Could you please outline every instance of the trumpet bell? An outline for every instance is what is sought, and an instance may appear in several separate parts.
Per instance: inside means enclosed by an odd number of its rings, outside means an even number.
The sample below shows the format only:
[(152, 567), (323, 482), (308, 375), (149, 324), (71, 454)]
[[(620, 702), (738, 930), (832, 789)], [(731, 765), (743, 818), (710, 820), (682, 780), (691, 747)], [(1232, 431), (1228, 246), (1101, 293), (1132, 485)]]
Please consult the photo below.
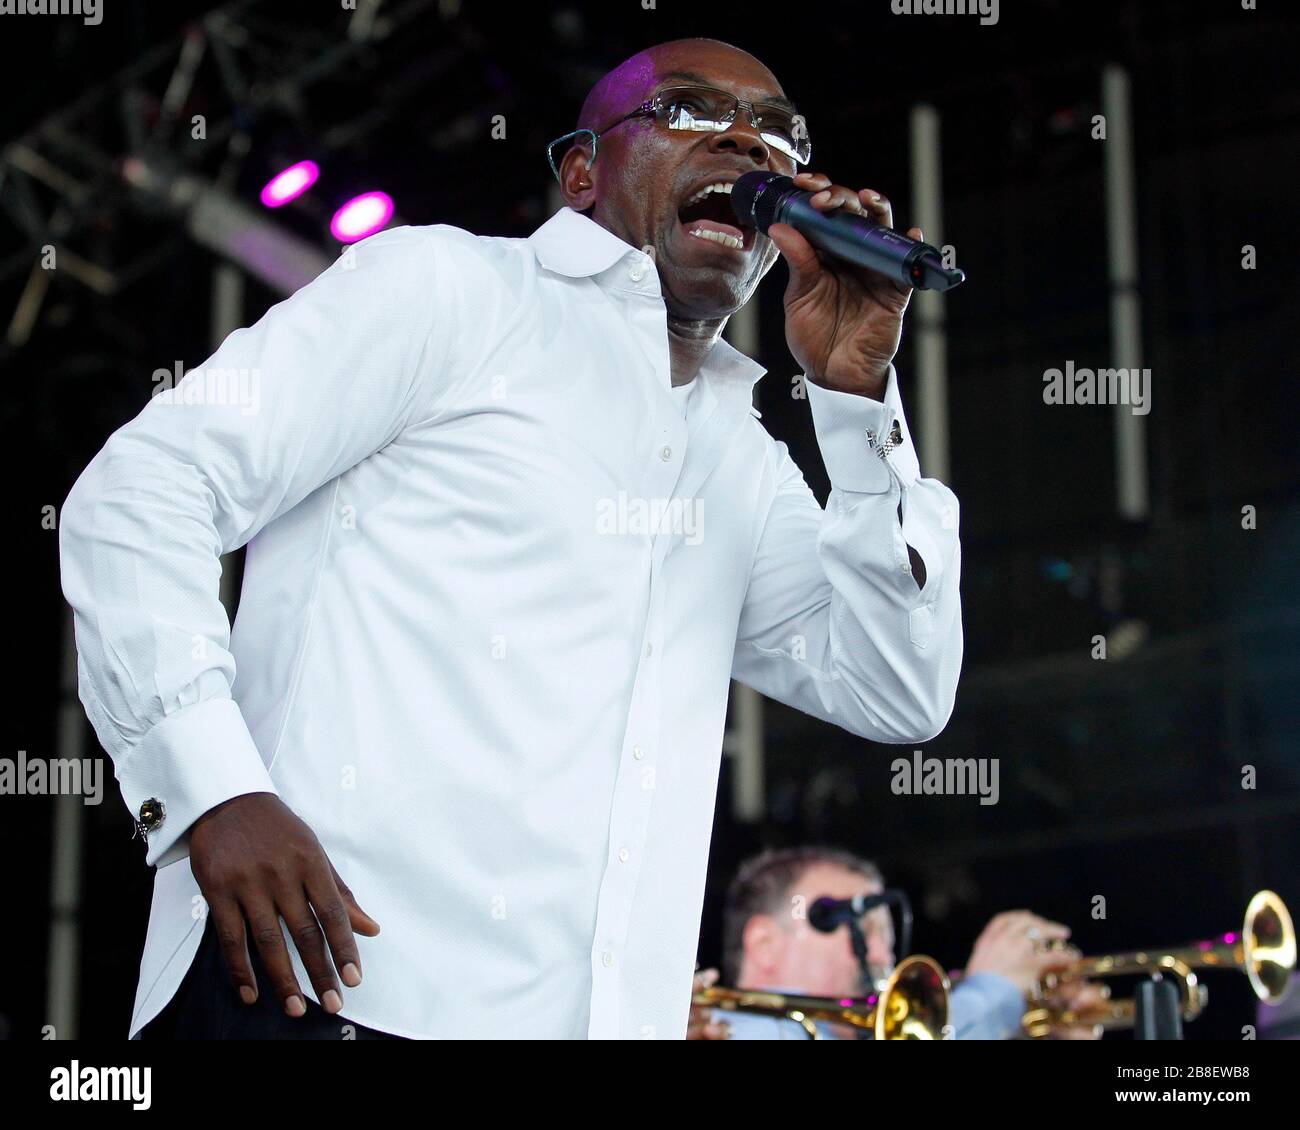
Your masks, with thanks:
[(940, 966), (931, 958), (915, 954), (903, 960), (875, 993), (861, 998), (828, 998), (719, 987), (704, 988), (693, 994), (693, 1003), (726, 1011), (751, 1013), (788, 1019), (800, 1024), (810, 1038), (821, 1039), (816, 1021), (845, 1025), (870, 1032), (876, 1040), (942, 1040), (949, 1016), (949, 980)]
[(875, 1017), (875, 1038), (882, 1040), (927, 1040), (942, 1039), (949, 1019), (949, 982), (943, 970), (933, 959), (917, 954), (899, 964), (882, 989)]
[(1261, 1001), (1272, 1004), (1279, 1002), (1286, 995), (1297, 957), (1295, 931), (1288, 909), (1280, 897), (1270, 890), (1261, 890), (1254, 895), (1247, 908), (1242, 937), (1244, 968), (1253, 990)]

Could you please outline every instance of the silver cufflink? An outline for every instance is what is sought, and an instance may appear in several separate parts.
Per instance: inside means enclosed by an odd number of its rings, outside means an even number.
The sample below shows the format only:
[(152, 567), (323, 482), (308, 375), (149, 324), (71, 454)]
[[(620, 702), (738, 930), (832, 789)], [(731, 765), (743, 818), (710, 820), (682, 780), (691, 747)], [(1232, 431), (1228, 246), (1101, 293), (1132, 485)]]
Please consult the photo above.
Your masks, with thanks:
[(871, 449), (882, 458), (886, 458), (891, 452), (903, 442), (901, 427), (896, 419), (892, 424), (889, 434), (882, 442), (875, 431), (869, 428), (865, 429), (866, 438)]

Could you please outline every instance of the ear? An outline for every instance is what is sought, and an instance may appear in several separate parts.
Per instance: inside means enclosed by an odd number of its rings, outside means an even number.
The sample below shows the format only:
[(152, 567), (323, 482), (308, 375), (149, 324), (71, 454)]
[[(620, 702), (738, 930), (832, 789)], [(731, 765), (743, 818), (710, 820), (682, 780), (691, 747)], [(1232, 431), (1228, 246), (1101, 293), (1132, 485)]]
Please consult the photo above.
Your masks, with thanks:
[(595, 204), (597, 195), (592, 150), (593, 146), (590, 138), (584, 134), (564, 154), (559, 167), (559, 182), (565, 202), (576, 211), (585, 212)]
[(742, 933), (742, 944), (746, 962), (760, 970), (767, 971), (779, 962), (784, 940), (783, 931), (772, 916), (765, 914), (757, 914), (752, 916), (746, 924)]

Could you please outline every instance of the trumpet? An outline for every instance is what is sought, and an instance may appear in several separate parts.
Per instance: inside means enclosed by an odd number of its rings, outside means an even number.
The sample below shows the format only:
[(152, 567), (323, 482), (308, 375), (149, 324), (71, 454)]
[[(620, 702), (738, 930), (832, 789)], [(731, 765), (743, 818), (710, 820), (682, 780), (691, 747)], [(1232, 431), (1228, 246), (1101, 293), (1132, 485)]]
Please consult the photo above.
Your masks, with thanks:
[(916, 954), (898, 964), (889, 978), (881, 983), (874, 994), (858, 998), (837, 998), (782, 994), (773, 992), (717, 987), (706, 988), (693, 994), (693, 1003), (725, 1011), (754, 1013), (792, 1020), (799, 1024), (811, 1039), (822, 1039), (815, 1023), (818, 1019), (870, 1031), (877, 1040), (941, 1040), (949, 1017), (949, 980), (941, 967), (931, 958)]
[(1134, 999), (1110, 1000), (1098, 1008), (1078, 1011), (1050, 1008), (1047, 996), (1061, 980), (1160, 975), (1170, 977), (1178, 990), (1182, 1017), (1187, 1022), (1199, 1016), (1208, 1002), (1208, 993), (1197, 977), (1197, 969), (1234, 969), (1245, 973), (1256, 996), (1263, 1002), (1274, 1004), (1285, 998), (1296, 962), (1296, 937), (1291, 917), (1283, 900), (1271, 890), (1261, 890), (1250, 899), (1240, 931), (1162, 952), (1138, 951), (1083, 958), (1045, 980), (1030, 998), (1022, 1022), (1025, 1033), (1032, 1038), (1045, 1037), (1055, 1026), (1098, 1025), (1107, 1030), (1132, 1027), (1137, 1019)]

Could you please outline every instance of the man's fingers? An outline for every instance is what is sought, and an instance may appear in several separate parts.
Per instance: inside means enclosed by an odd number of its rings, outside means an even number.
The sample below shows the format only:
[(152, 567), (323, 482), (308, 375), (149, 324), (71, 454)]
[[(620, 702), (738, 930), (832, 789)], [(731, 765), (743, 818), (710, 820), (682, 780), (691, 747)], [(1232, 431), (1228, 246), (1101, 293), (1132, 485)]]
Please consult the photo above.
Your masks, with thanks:
[(858, 193), (856, 198), (860, 205), (862, 211), (880, 224), (892, 228), (894, 223), (891, 203), (887, 197), (873, 189), (863, 189)]
[(212, 918), (215, 934), (233, 985), (246, 1005), (256, 1002), (258, 992), (256, 979), (247, 948), (244, 918), (237, 903), (223, 902), (219, 904), (209, 903), (209, 914)]
[(1087, 1026), (1077, 1026), (1060, 1027), (1054, 1028), (1051, 1033), (1053, 1039), (1062, 1040), (1096, 1040), (1101, 1038), (1103, 1031), (1101, 1025)]
[(821, 211), (831, 211), (841, 209), (857, 214), (865, 215), (889, 227), (893, 226), (892, 208), (888, 199), (882, 194), (873, 189), (865, 189), (857, 192), (845, 186), (834, 184), (829, 177), (822, 173), (807, 172), (794, 175), (792, 181), (797, 188), (812, 193), (811, 204)]
[(991, 919), (986, 927), (986, 932), (991, 935), (1003, 933), (1014, 929), (1018, 926), (1027, 926), (1034, 916), (1027, 910), (1009, 910), (998, 913)]
[[(1077, 1022), (1104, 1006), (1110, 995), (1109, 987), (1103, 983), (1081, 981), (1061, 983), (1049, 997), (1050, 1006), (1056, 1010), (1074, 1012)], [(1060, 1025), (1053, 1028), (1051, 1034), (1054, 1039), (1091, 1040), (1100, 1038), (1103, 1030), (1100, 1025), (1078, 1022), (1071, 1025)]]
[(328, 1013), (336, 1013), (342, 1008), (342, 999), (333, 963), (327, 951), (325, 933), (310, 905), (305, 891), (301, 888), (282, 892), (278, 899), (280, 913), (288, 928), (298, 953), (307, 971), (321, 1007)]
[(351, 911), (331, 865), (323, 866), (307, 878), (306, 891), (311, 907), (324, 932), (334, 964), (344, 984), (355, 988), (362, 980), (360, 956), (350, 921)]
[(809, 202), (818, 210), (826, 212), (841, 210), (862, 215), (870, 215), (880, 222), (877, 216), (873, 215), (862, 203), (858, 194), (843, 186), (832, 185), (815, 193)]
[(1071, 932), (1069, 927), (1064, 924), (1037, 917), (1031, 925), (1039, 930), (1039, 937), (1046, 939), (1063, 940), (1069, 937)]
[(1081, 981), (1067, 981), (1059, 985), (1051, 998), (1056, 1007), (1071, 1010), (1077, 1013), (1090, 1011), (1105, 1005), (1109, 998), (1109, 988), (1101, 983)]
[(812, 172), (804, 172), (793, 175), (792, 180), (797, 188), (804, 191), (817, 192), (831, 186), (833, 182), (824, 174)]
[(1081, 951), (1071, 945), (1062, 947), (1044, 950), (1035, 954), (1037, 965), (1041, 975), (1047, 973), (1063, 970), (1077, 962), (1082, 956)]
[(719, 978), (719, 971), (715, 968), (707, 968), (709, 969), (699, 970), (695, 973), (694, 978), (693, 991), (699, 991), (711, 987), (716, 984)]
[(350, 889), (330, 863), (329, 868), (333, 881), (347, 908), (351, 930), (368, 937), (377, 936), (380, 932), (380, 924), (361, 909)]
[(976, 944), (992, 945), (1001, 944), (1007, 939), (1019, 935), (1023, 936), (1031, 924), (1034, 916), (1028, 911), (1013, 910), (998, 913), (988, 921)]
[(1071, 932), (1068, 926), (1046, 919), (1027, 911), (1009, 912), (1006, 927), (1015, 932), (1024, 934), (1038, 945), (1053, 942), (1062, 942), (1069, 938)]
[(782, 223), (770, 224), (767, 234), (785, 259), (790, 273), (790, 287), (786, 297), (802, 295), (810, 288), (822, 267), (814, 249), (804, 236), (789, 225)]
[(711, 1011), (705, 1008), (693, 1010), (689, 1022), (686, 1036), (686, 1040), (725, 1040), (731, 1038), (731, 1025), (725, 1021), (714, 1022), (711, 1018)]
[(279, 915), (275, 907), (267, 900), (258, 902), (245, 908), (250, 932), (270, 982), (270, 989), (282, 1002), (286, 1013), (292, 1017), (302, 1017), (306, 1011), (306, 1001), (295, 977), (282, 931)]

